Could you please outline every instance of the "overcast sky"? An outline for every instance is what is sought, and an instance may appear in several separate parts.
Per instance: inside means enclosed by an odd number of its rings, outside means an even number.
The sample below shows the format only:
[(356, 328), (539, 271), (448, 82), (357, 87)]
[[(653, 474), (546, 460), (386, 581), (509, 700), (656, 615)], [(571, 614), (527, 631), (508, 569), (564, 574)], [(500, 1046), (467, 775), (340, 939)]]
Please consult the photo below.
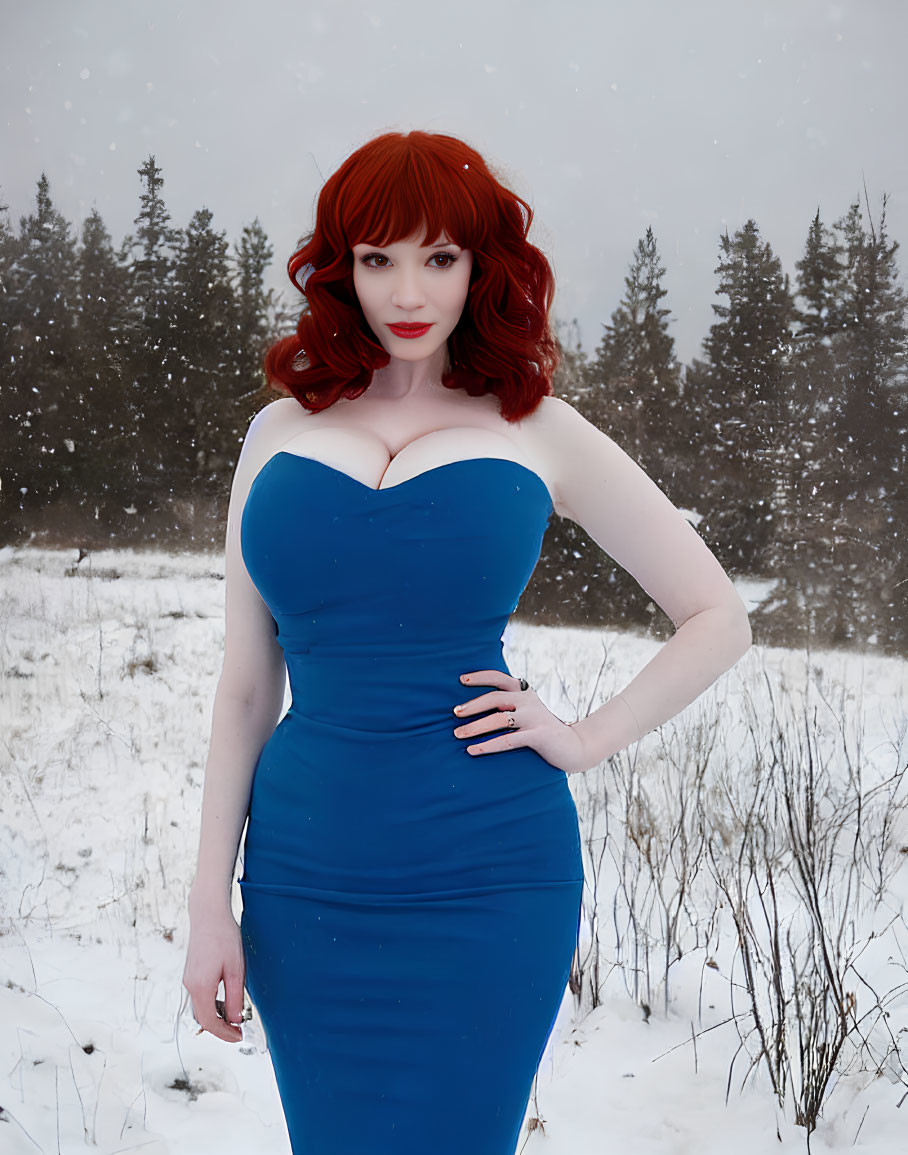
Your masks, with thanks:
[(531, 203), (537, 215), (532, 238), (550, 256), (557, 280), (556, 316), (578, 319), (584, 346), (591, 351), (621, 294), (628, 262), (639, 237), (652, 224), (663, 259), (677, 353), (684, 362), (697, 353), (712, 319), (719, 234), (754, 218), (792, 276), (816, 208), (829, 224), (867, 187), (875, 219), (887, 190), (890, 234), (902, 243), (901, 268), (908, 262), (908, 148), (906, 144), (908, 5), (902, 0), (632, 0), (482, 0), (346, 2), (342, 0), (33, 0), (28, 4), (4, 0), (1, 86), (0, 195), (15, 221), (34, 208), (35, 181), (46, 171), (56, 205), (77, 225), (97, 205), (117, 245), (132, 227), (141, 190), (136, 170), (151, 153), (162, 167), (172, 224), (185, 227), (194, 209), (207, 205), (231, 242), (258, 215), (276, 250), (268, 284), (286, 286), (284, 267), (298, 237), (310, 228), (321, 181), (356, 147), (380, 131), (418, 128), (452, 133), (470, 142)]

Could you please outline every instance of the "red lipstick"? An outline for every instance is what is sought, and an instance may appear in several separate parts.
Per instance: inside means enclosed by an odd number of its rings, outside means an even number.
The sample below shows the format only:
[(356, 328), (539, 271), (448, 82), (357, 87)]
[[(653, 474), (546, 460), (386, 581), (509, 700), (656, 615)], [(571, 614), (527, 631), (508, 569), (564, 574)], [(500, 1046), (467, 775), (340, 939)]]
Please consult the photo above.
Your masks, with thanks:
[(424, 335), (431, 328), (431, 324), (399, 323), (388, 325), (389, 329), (397, 336), (405, 338), (415, 338)]

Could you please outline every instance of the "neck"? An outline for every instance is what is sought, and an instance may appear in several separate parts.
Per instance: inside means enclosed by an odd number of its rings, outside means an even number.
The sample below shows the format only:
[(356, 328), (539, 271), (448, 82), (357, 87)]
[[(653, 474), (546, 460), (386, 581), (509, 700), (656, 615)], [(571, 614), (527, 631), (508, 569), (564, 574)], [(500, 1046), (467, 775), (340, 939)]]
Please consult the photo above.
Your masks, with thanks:
[(391, 356), (388, 366), (374, 371), (367, 395), (375, 398), (393, 400), (436, 393), (441, 387), (441, 378), (447, 366), (447, 348), (443, 345), (429, 357), (414, 362)]

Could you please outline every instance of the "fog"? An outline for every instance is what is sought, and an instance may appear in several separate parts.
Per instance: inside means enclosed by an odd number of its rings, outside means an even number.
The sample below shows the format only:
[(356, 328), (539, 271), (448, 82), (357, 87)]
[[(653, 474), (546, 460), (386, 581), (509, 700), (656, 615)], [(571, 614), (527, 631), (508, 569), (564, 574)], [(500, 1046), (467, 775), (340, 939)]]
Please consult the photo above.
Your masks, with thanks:
[(896, 0), (860, 4), (854, 0), (767, 0), (756, 6), (697, 0), (689, 3), (477, 2), (428, 7), (402, 1), (305, 4), (266, 0), (251, 6), (231, 0), (53, 3), (7, 6), (1, 79), (0, 196), (16, 219), (33, 208), (36, 180), (46, 170), (57, 207), (78, 225), (95, 204), (118, 243), (138, 212), (138, 166), (152, 153), (164, 170), (166, 202), (178, 227), (204, 204), (231, 239), (257, 215), (276, 248), (268, 284), (287, 287), (284, 266), (297, 238), (309, 227), (321, 181), (359, 144), (381, 130), (417, 128), (454, 133), (478, 148), (537, 210), (535, 239), (552, 258), (558, 282), (557, 316), (579, 320), (584, 347), (592, 349), (619, 298), (633, 246), (651, 224), (663, 255), (678, 358), (686, 362), (696, 353), (712, 319), (719, 234), (753, 217), (791, 274), (816, 208), (829, 223), (867, 188), (874, 215), (882, 192), (889, 191), (889, 235), (904, 242), (908, 233), (904, 194), (908, 164), (901, 114), (908, 101), (903, 60), (908, 11)]

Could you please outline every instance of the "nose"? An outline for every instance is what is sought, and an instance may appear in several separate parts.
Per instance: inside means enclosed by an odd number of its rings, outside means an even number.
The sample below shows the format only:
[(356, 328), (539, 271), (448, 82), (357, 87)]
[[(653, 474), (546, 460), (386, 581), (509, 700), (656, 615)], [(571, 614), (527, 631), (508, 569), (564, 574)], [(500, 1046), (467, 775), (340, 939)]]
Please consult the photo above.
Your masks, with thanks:
[(392, 304), (406, 311), (412, 310), (420, 307), (425, 304), (425, 291), (421, 277), (422, 270), (402, 265), (395, 270), (394, 281), (391, 298)]

